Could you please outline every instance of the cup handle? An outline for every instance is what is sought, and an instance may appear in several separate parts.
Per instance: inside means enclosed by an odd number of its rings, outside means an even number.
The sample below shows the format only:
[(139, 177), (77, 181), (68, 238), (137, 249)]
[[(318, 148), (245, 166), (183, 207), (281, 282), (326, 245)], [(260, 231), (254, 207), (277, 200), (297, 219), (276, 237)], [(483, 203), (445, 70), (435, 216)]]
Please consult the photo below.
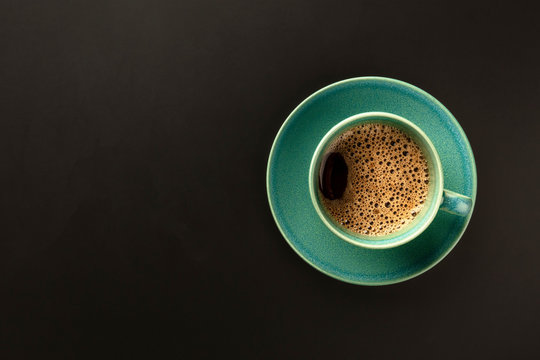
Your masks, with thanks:
[(472, 205), (472, 199), (470, 198), (452, 191), (444, 189), (442, 203), (441, 202), (440, 210), (453, 214), (461, 216), (466, 216), (470, 212)]

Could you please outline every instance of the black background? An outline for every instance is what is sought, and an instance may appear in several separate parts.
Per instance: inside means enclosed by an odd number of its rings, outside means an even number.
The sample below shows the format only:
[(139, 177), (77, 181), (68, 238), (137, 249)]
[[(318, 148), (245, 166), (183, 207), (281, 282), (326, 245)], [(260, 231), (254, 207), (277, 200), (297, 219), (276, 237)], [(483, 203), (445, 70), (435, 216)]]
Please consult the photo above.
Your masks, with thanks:
[[(540, 284), (538, 218), (540, 59), (538, 13), (525, 4), (493, 2), (467, 4), (408, 1), (145, 1), (1, 1), (0, 14), (0, 357), (5, 359), (42, 358), (222, 357), (230, 354), (243, 358), (503, 358), (532, 358), (538, 356)], [(469, 227), (455, 250), (434, 269), (405, 283), (377, 288), (349, 285), (324, 276), (301, 260), (281, 237), (266, 203), (265, 174), (268, 152), (281, 123), (300, 101), (323, 86), (347, 78), (368, 75), (388, 76), (409, 82), (431, 93), (451, 110), (467, 133), (475, 155), (479, 179), (477, 205)]]

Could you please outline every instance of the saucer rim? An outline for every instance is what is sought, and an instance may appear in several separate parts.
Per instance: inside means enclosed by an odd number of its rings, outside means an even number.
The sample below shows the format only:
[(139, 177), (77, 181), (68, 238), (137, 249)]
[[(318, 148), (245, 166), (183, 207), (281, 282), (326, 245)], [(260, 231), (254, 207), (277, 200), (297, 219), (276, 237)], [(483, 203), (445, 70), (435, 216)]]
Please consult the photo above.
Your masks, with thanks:
[[(426, 272), (435, 266), (447, 256), (454, 248), (462, 237), (468, 226), (473, 213), (476, 201), (477, 191), (477, 176), (476, 163), (472, 148), (464, 131), (459, 123), (448, 109), (439, 101), (435, 97), (423, 90), (409, 83), (392, 78), (376, 76), (365, 76), (345, 79), (328, 85), (314, 92), (297, 105), (287, 117), (280, 127), (273, 141), (271, 149), (268, 158), (266, 173), (266, 184), (267, 196), (271, 212), (275, 222), (279, 230), (283, 237), (292, 249), (308, 264), (319, 271), (335, 279), (348, 283), (357, 285), (372, 286), (390, 285), (406, 281), (416, 277)], [(325, 270), (312, 263), (304, 254), (297, 249), (288, 237), (277, 218), (272, 199), (270, 185), (270, 171), (271, 161), (277, 146), (277, 142), (286, 127), (300, 109), (307, 103), (321, 94), (334, 88), (351, 82), (368, 81), (373, 80), (387, 82), (402, 86), (410, 90), (421, 94), (433, 102), (441, 110), (446, 114), (458, 131), (466, 146), (467, 154), (471, 164), (471, 170), (472, 192), (470, 197), (472, 201), (471, 209), (465, 220), (461, 225), (462, 227), (450, 246), (445, 251), (441, 253), (437, 259), (427, 266), (412, 274), (405, 276), (383, 281), (357, 281), (345, 278)], [(389, 249), (374, 249), (364, 248), (368, 251), (385, 251)]]

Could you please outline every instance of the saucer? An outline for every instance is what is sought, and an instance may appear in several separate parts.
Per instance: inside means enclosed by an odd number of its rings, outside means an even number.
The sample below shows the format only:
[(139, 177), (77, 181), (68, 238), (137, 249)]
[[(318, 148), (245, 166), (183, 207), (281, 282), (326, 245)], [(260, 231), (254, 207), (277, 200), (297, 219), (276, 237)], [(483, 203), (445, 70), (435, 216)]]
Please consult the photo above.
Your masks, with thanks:
[(308, 179), (310, 161), (320, 140), (338, 122), (355, 114), (373, 111), (387, 112), (402, 116), (419, 126), (431, 140), (439, 153), (444, 175), (444, 188), (472, 198), (474, 208), (477, 183), (475, 162), (470, 145), (460, 125), (449, 111), (436, 99), (424, 91), (410, 84), (389, 78), (375, 77), (360, 77), (337, 82), (314, 93), (301, 103), (288, 117), (277, 134), (270, 153), (267, 170), (267, 190), (270, 207), (278, 227), (286, 240), (296, 253), (308, 263), (320, 271), (332, 277), (349, 283), (367, 285), (383, 285), (404, 281), (419, 275), (433, 267), (447, 255), (457, 243), (468, 225), (473, 210), (464, 218), (440, 210), (431, 224), (421, 235), (404, 245), (388, 249), (369, 249), (356, 246), (341, 239), (328, 229), (317, 214), (310, 199)]

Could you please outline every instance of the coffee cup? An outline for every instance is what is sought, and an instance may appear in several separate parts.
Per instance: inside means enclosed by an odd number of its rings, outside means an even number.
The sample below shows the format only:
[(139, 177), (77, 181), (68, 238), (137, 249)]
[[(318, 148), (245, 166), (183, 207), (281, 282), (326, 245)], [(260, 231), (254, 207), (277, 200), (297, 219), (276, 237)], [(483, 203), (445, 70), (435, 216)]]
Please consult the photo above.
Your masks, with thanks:
[[(404, 245), (419, 236), (432, 223), (440, 210), (459, 216), (465, 216), (471, 211), (472, 199), (444, 188), (444, 177), (442, 165), (436, 148), (425, 133), (412, 122), (400, 116), (386, 112), (367, 112), (354, 115), (340, 122), (330, 129), (320, 141), (312, 157), (309, 173), (309, 188), (311, 200), (318, 215), (327, 227), (340, 238), (356, 246), (374, 249), (384, 249)], [(377, 196), (373, 195), (378, 183), (384, 183), (395, 176), (380, 175), (378, 180), (376, 174), (387, 174), (386, 170), (376, 168), (386, 166), (382, 161), (376, 162), (368, 158), (361, 165), (373, 173), (375, 169), (375, 179), (371, 178), (370, 191), (356, 179), (354, 183), (349, 178), (344, 186), (349, 187), (348, 192), (359, 194), (363, 200), (353, 205), (343, 201), (336, 204), (338, 213), (340, 204), (347, 207), (347, 212), (357, 212), (362, 215), (359, 222), (368, 221), (366, 225), (374, 228), (381, 224), (380, 230), (387, 224), (392, 225), (391, 230), (381, 230), (380, 234), (370, 230), (358, 230), (363, 224), (353, 228), (345, 226), (326, 205), (329, 201), (323, 193), (321, 178), (325, 166), (324, 161), (328, 159), (329, 147), (351, 130), (367, 126), (376, 126), (401, 134), (402, 139), (407, 139), (412, 147), (419, 150), (417, 160), (425, 164), (425, 171), (415, 177), (413, 172), (402, 165), (395, 170), (403, 172), (401, 185), (407, 187), (407, 181), (414, 181), (413, 185), (421, 184), (423, 188), (418, 187), (413, 191), (411, 186), (411, 194), (404, 194), (397, 189), (397, 197), (409, 196), (409, 203), (414, 202), (417, 196), (419, 204), (400, 204), (394, 213), (394, 219), (385, 219), (384, 212), (393, 209), (388, 201), (378, 204), (384, 196), (388, 197), (393, 194), (386, 194), (388, 187), (377, 190)], [(379, 140), (372, 141), (379, 141), (384, 153), (385, 147), (395, 146)], [(369, 212), (375, 223), (363, 214)], [(405, 161), (400, 153), (399, 161), (397, 156), (395, 162)], [(388, 222), (399, 221), (399, 227)], [(354, 144), (356, 153), (362, 152)], [(400, 214), (406, 214), (403, 219), (399, 218)], [(375, 140), (381, 138), (371, 134)], [(351, 176), (345, 170), (346, 178)], [(410, 207), (419, 210), (415, 210), (409, 211)], [(412, 164), (411, 160), (406, 164)], [(368, 175), (364, 175), (367, 181)], [(370, 207), (365, 209), (361, 206)]]

